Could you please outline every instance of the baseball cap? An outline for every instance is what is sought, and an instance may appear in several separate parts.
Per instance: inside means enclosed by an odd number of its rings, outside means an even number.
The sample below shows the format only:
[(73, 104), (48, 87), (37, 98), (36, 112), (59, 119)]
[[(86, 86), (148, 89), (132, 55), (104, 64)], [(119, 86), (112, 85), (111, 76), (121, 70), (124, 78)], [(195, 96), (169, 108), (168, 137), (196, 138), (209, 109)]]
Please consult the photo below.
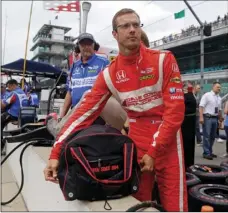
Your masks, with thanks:
[(78, 40), (79, 44), (82, 40), (87, 39), (92, 40), (95, 44), (95, 40), (92, 34), (88, 33), (82, 33), (78, 38)]

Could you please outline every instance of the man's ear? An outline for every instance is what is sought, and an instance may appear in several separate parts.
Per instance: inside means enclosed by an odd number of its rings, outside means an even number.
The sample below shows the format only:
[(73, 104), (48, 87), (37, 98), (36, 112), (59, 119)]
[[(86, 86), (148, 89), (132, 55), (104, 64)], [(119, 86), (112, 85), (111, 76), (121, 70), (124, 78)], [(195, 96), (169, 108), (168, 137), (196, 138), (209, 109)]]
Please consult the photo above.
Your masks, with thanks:
[(117, 35), (117, 33), (114, 29), (112, 32), (113, 37), (116, 39)]

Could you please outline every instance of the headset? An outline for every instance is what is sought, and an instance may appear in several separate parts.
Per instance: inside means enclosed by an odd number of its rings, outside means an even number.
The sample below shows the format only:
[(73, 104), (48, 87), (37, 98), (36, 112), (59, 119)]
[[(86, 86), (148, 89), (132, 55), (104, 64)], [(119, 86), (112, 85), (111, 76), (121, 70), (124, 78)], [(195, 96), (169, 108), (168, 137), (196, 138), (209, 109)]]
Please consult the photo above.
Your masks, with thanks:
[[(75, 46), (75, 53), (79, 54), (80, 53), (79, 42), (77, 42)], [(98, 51), (100, 47), (99, 43), (95, 42), (94, 43), (94, 50), (97, 51)]]

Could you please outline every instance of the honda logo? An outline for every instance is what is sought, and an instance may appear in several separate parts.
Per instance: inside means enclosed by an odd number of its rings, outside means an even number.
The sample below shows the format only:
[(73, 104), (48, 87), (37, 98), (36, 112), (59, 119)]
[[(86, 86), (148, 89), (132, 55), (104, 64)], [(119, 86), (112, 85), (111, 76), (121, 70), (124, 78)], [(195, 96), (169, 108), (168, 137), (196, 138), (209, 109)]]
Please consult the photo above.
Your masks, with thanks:
[(172, 63), (172, 71), (175, 72), (179, 72), (179, 69), (177, 63)]
[(121, 70), (117, 72), (116, 75), (117, 80), (121, 81), (122, 80), (126, 78), (126, 72), (123, 70)]

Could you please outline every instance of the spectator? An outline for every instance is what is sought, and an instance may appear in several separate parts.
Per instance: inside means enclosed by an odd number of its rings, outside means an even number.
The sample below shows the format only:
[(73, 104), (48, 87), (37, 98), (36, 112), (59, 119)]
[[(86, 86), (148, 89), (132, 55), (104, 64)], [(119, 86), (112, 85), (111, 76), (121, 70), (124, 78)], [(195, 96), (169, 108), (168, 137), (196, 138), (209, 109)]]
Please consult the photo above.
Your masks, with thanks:
[(195, 136), (196, 116), (196, 109), (197, 105), (196, 100), (193, 94), (193, 88), (191, 82), (185, 82), (183, 87), (184, 91), (185, 109), (185, 117), (181, 127), (183, 140), (185, 165), (185, 169), (186, 169), (191, 166), (194, 165), (195, 151)]
[[(161, 45), (171, 42), (175, 40), (177, 40), (186, 37), (196, 35), (200, 35), (200, 27), (197, 27), (193, 25), (192, 25), (185, 29), (182, 29), (180, 34), (178, 35), (176, 34), (165, 37), (164, 37), (160, 40), (157, 42), (161, 41), (162, 43)], [(210, 24), (212, 24), (212, 30), (220, 27), (226, 25), (228, 25), (228, 21), (227, 14), (226, 15), (225, 13), (224, 18), (221, 18), (219, 15), (218, 17), (214, 22), (210, 23), (204, 22), (205, 25)], [(153, 42), (154, 46), (156, 46), (155, 44), (157, 43)]]
[(221, 99), (219, 95), (219, 94), (221, 90), (221, 86), (219, 82), (214, 82), (213, 84), (212, 91), (208, 92), (203, 95), (199, 106), (200, 106), (199, 110), (200, 114), (200, 122), (203, 126), (203, 156), (205, 159), (212, 160), (218, 156), (213, 153), (213, 145), (215, 140), (217, 127), (218, 125), (218, 117), (220, 121), (221, 119)]

